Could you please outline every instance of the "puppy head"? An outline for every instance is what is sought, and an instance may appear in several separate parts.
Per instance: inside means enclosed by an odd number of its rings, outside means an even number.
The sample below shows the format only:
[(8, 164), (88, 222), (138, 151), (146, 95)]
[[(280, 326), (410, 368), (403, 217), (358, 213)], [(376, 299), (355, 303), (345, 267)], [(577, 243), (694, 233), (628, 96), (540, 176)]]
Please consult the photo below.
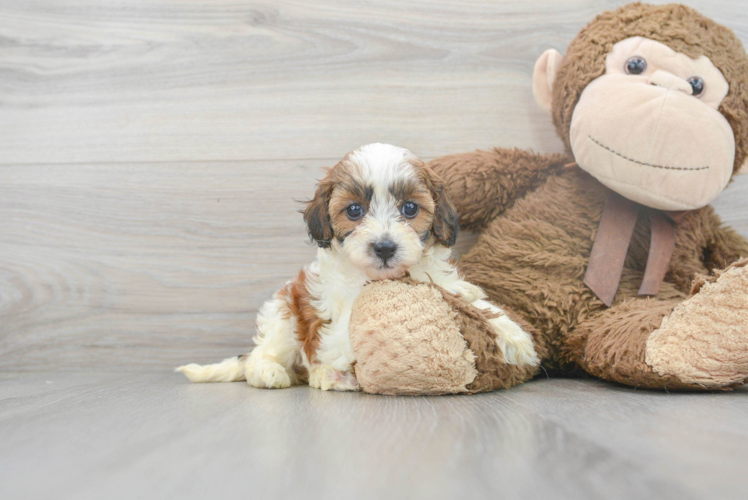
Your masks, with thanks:
[(370, 144), (350, 153), (334, 167), (328, 170), (326, 177), (319, 183), (314, 197), (303, 212), (311, 238), (321, 247), (335, 249), (345, 254), (352, 263), (366, 272), (370, 279), (385, 279), (399, 277), (422, 257), (423, 251), (435, 243), (452, 247), (459, 231), (456, 210), (444, 191), (442, 182), (425, 164), (406, 149), (384, 144)]

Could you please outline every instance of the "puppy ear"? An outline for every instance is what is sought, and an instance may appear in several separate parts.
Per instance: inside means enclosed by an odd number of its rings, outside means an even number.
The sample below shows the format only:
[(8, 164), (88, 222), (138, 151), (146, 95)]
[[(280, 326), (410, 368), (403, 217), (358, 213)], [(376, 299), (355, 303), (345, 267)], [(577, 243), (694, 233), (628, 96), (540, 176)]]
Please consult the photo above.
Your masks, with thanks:
[(304, 210), (302, 211), (304, 220), (306, 224), (310, 238), (322, 248), (330, 248), (334, 233), (328, 208), (330, 199), (334, 188), (334, 183), (326, 177), (317, 186), (314, 198), (308, 202)]
[(429, 167), (424, 165), (423, 169), (426, 179), (426, 183), (430, 191), (435, 202), (434, 221), (433, 219), (432, 230), (436, 240), (443, 245), (449, 247), (454, 245), (459, 232), (458, 214), (452, 202), (446, 193), (441, 178), (436, 175)]

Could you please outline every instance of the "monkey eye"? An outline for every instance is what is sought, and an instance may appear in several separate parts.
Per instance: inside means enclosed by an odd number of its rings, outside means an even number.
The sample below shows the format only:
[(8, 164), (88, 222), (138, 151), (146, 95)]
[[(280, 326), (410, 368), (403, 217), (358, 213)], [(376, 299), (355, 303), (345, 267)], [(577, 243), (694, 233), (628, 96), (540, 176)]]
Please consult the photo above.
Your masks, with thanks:
[(692, 96), (698, 97), (702, 95), (705, 89), (705, 83), (701, 77), (696, 76), (688, 79), (687, 82), (691, 85), (692, 89)]
[(360, 204), (355, 203), (350, 205), (346, 208), (346, 213), (347, 217), (351, 220), (356, 220), (360, 219), (363, 215), (363, 210)]
[(403, 204), (401, 210), (402, 214), (407, 218), (413, 218), (417, 215), (419, 206), (413, 202), (407, 202)]
[(637, 75), (641, 74), (645, 72), (647, 68), (647, 63), (645, 59), (639, 56), (633, 56), (626, 61), (624, 68), (627, 74)]

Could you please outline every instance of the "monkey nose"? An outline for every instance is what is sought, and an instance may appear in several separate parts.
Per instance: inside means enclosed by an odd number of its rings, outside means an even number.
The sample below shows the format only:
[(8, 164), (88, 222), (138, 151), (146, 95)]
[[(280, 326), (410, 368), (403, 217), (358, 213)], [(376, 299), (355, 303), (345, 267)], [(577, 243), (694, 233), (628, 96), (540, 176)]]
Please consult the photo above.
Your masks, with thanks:
[(685, 80), (671, 73), (661, 70), (656, 70), (648, 79), (649, 84), (672, 90), (678, 90), (692, 96), (693, 90), (690, 84)]

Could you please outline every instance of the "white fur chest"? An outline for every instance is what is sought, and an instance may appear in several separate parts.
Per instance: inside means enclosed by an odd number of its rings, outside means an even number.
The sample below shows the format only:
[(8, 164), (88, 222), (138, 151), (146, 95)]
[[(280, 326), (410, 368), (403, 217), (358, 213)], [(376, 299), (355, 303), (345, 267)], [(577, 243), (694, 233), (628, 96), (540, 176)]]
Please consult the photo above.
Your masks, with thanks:
[(319, 362), (331, 365), (338, 370), (345, 371), (355, 360), (349, 339), (349, 322), (353, 304), (368, 280), (364, 272), (352, 265), (339, 253), (334, 249), (319, 249), (316, 261), (307, 267), (308, 289), (313, 298), (312, 304), (317, 311), (318, 317), (328, 323), (320, 329), (320, 348), (318, 352)]

